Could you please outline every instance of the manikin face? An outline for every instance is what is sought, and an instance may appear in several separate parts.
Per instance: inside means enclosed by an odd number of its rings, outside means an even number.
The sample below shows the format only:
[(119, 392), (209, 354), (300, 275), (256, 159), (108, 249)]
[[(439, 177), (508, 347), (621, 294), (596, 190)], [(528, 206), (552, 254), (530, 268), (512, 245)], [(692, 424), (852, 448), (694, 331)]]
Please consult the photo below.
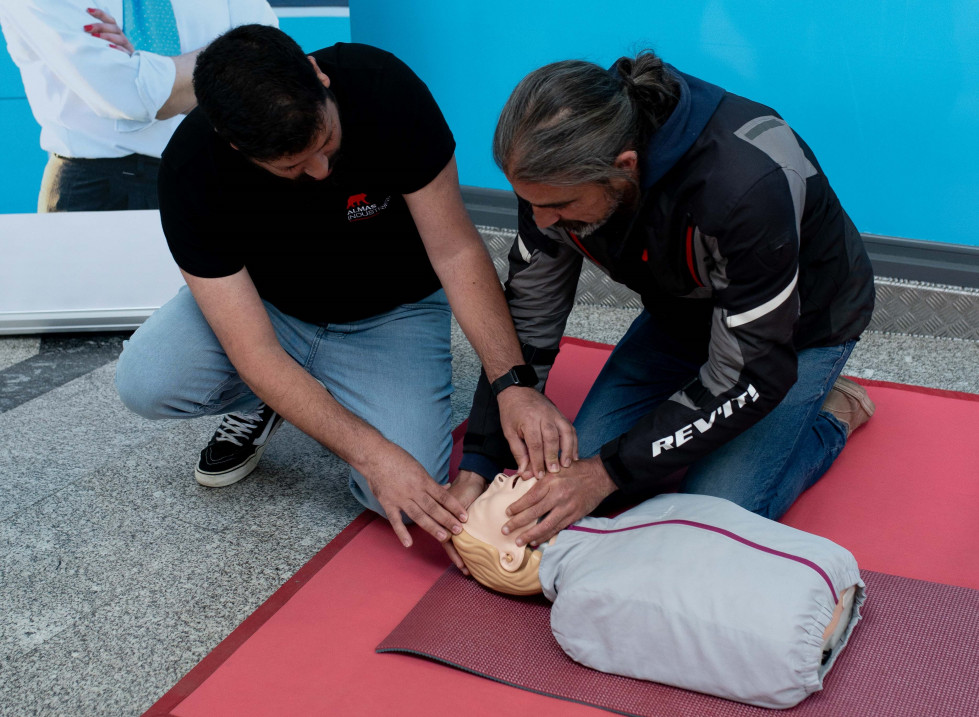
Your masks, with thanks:
[(461, 534), (452, 536), (453, 543), (472, 576), (483, 586), (509, 595), (529, 595), (540, 593), (539, 567), (542, 555), (541, 550), (531, 550), (525, 546), (518, 548), (514, 542), (516, 535), (504, 536), (500, 529), (507, 521), (506, 508), (532, 488), (537, 478), (525, 481), (517, 477), (509, 477), (501, 474), (497, 476), (482, 495), (470, 506), (468, 519)]
[(470, 507), (468, 518), (463, 529), (475, 538), (499, 550), (501, 567), (508, 572), (515, 572), (521, 567), (526, 547), (517, 547), (515, 541), (519, 534), (505, 535), (500, 531), (509, 518), (506, 514), (507, 507), (527, 493), (536, 483), (538, 479), (523, 480), (518, 476), (510, 477), (499, 473), (484, 492)]

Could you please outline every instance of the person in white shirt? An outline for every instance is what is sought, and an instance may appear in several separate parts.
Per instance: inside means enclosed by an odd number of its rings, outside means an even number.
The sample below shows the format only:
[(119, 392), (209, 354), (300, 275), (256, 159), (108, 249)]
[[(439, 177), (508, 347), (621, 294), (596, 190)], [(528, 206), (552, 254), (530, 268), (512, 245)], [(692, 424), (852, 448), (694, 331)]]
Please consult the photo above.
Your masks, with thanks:
[[(157, 208), (156, 179), (160, 155), (183, 116), (196, 105), (190, 79), (198, 51), (223, 32), (238, 25), (256, 23), (277, 26), (277, 17), (265, 0), (99, 0), (100, 7), (91, 9), (92, 0), (22, 0), (0, 4), (0, 22), (10, 55), (19, 68), (33, 114), (41, 127), (40, 146), (49, 154), (38, 202), (38, 211), (90, 211)], [(169, 15), (173, 52), (152, 52), (152, 42), (142, 40), (137, 24), (140, 13), (152, 21), (158, 11)]]

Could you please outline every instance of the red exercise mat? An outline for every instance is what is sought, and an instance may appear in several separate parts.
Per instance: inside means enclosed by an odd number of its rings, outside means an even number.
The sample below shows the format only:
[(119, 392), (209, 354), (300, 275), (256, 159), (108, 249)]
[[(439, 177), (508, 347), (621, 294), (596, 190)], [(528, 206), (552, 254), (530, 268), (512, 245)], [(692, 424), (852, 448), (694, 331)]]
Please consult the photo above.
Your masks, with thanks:
[(599, 710), (560, 701), (513, 688), (428, 661), (396, 655), (378, 655), (373, 650), (424, 595), (450, 563), (439, 545), (412, 527), (415, 546), (408, 551), (400, 544), (386, 521), (365, 514), (358, 531), (331, 559), (307, 572), (305, 567), (289, 582), (302, 581), (300, 588), (284, 599), (277, 593), (148, 711), (147, 715), (185, 717), (245, 717), (314, 716), (347, 717), (388, 715), (428, 717), (438, 714), (458, 714), (467, 717), (497, 717), (501, 714), (582, 717), (602, 715)]
[[(438, 545), (414, 529), (415, 547), (405, 551), (385, 522), (364, 515), (328, 545), (171, 690), (146, 714), (208, 717), (262, 715), (426, 715), (448, 713), (493, 717), (501, 714), (546, 716), (605, 715), (605, 711), (519, 690), (432, 662), (396, 654), (375, 654), (374, 649), (423, 597), (450, 564)], [(866, 381), (879, 408), (876, 416), (858, 432), (829, 473), (790, 510), (784, 522), (832, 538), (854, 552), (862, 568), (979, 589), (979, 485), (974, 467), (979, 464), (979, 442), (968, 438), (979, 423), (979, 397)], [(565, 413), (574, 414), (612, 347), (566, 339), (549, 380), (549, 395)], [(979, 645), (979, 633), (962, 632)]]
[[(575, 663), (560, 648), (549, 628), (550, 603), (543, 597), (515, 598), (487, 591), (451, 567), (401, 623), (376, 649), (380, 652), (402, 652), (427, 657), (506, 684), (627, 715), (646, 717), (702, 717), (706, 715), (757, 717), (785, 714), (794, 717), (837, 717), (841, 715), (884, 715), (891, 717), (979, 715), (979, 649), (975, 643), (979, 630), (979, 591), (864, 571), (868, 599), (853, 637), (826, 678), (823, 691), (810, 696), (794, 708), (777, 712), (641, 680), (603, 673)], [(465, 604), (464, 612), (453, 608)]]

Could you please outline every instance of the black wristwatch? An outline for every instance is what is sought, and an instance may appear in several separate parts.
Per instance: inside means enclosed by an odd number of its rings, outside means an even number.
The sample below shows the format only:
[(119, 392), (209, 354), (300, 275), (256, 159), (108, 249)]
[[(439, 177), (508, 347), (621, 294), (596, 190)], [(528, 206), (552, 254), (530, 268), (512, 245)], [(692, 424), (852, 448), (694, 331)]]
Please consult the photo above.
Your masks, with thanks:
[(537, 374), (532, 366), (528, 364), (514, 366), (514, 367), (490, 384), (495, 395), (499, 395), (504, 390), (512, 386), (536, 387), (538, 380)]

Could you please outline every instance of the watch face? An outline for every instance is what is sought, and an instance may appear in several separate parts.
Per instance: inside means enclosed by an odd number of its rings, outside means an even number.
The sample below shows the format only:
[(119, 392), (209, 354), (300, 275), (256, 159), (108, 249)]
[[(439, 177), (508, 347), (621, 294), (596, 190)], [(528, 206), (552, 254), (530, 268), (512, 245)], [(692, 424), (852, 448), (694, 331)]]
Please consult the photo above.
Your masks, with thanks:
[(517, 366), (512, 370), (516, 378), (516, 385), (532, 387), (536, 386), (538, 379), (537, 375), (533, 367), (530, 365), (523, 365)]

